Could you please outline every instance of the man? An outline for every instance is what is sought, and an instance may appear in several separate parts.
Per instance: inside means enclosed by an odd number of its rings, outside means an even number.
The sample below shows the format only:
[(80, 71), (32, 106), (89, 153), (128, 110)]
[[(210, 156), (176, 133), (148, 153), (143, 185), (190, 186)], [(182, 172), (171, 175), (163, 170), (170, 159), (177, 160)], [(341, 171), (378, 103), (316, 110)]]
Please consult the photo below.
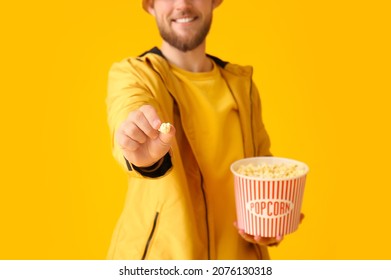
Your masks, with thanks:
[[(113, 138), (114, 155), (129, 175), (129, 187), (124, 208), (114, 233), (108, 257), (114, 259), (268, 259), (267, 245), (279, 244), (282, 238), (265, 238), (250, 236), (233, 226), (236, 219), (233, 183), (233, 176), (230, 171), (230, 164), (239, 159), (246, 157), (270, 155), (270, 142), (261, 118), (261, 106), (258, 91), (252, 80), (252, 68), (231, 64), (206, 54), (206, 37), (211, 25), (213, 11), (223, 0), (143, 0), (142, 7), (154, 17), (163, 41), (160, 49), (155, 48), (136, 58), (129, 58), (114, 64), (110, 71), (107, 102), (109, 123)], [(171, 124), (169, 131), (164, 133), (158, 130), (163, 121)]]

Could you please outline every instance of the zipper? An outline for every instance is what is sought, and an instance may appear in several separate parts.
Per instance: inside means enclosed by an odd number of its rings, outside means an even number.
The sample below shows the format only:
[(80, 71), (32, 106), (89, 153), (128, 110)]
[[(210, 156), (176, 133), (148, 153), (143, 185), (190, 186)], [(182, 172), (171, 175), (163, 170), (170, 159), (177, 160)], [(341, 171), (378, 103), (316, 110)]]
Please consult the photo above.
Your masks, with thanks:
[(212, 259), (211, 258), (210, 249), (210, 232), (209, 228), (208, 211), (206, 195), (203, 182), (203, 177), (201, 172), (200, 171), (201, 185), (201, 189), (203, 197), (205, 209), (205, 218), (207, 233), (207, 244), (208, 260)]
[(253, 103), (253, 89), (252, 91), (253, 83), (252, 78), (251, 76), (250, 83), (250, 94), (249, 92), (250, 100), (250, 112), (251, 130), (251, 135), (253, 147), (253, 154), (255, 157), (257, 153), (256, 148), (254, 134), (254, 120)]
[(148, 239), (146, 244), (144, 252), (142, 258), (142, 260), (145, 260), (146, 256), (147, 253), (150, 245), (150, 243), (154, 234), (156, 227), (159, 214), (159, 212), (156, 212), (153, 224), (153, 226)]

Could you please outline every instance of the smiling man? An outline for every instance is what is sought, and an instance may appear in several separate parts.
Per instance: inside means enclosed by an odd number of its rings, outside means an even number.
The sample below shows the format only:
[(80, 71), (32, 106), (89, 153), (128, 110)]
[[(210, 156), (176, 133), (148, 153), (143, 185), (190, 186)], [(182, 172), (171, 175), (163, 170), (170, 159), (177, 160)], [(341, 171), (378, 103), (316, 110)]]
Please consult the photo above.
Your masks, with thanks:
[[(109, 74), (107, 105), (108, 109), (108, 119), (113, 139), (113, 153), (128, 175), (129, 186), (124, 208), (115, 230), (109, 252), (108, 258), (113, 259), (268, 259), (267, 246), (278, 244), (283, 237), (265, 238), (247, 235), (233, 225), (236, 219), (233, 179), (230, 169), (230, 164), (239, 158), (270, 155), (270, 142), (261, 117), (261, 103), (257, 89), (252, 80), (252, 68), (229, 63), (206, 53), (206, 38), (211, 26), (214, 10), (223, 0), (143, 0), (142, 7), (154, 17), (163, 41), (160, 48), (155, 47), (139, 56), (127, 58), (113, 65)], [(164, 121), (164, 129), (159, 128)]]
[[(180, 51), (185, 52), (193, 50), (203, 43), (210, 29), (212, 21), (211, 5), (206, 6), (201, 3), (194, 3), (194, 7), (199, 8), (198, 10), (193, 9), (185, 2), (176, 5), (168, 5), (159, 1), (153, 6), (150, 5), (145, 7), (150, 13), (154, 15), (160, 34), (164, 41), (163, 48), (171, 46)], [(177, 7), (182, 4), (183, 9)]]

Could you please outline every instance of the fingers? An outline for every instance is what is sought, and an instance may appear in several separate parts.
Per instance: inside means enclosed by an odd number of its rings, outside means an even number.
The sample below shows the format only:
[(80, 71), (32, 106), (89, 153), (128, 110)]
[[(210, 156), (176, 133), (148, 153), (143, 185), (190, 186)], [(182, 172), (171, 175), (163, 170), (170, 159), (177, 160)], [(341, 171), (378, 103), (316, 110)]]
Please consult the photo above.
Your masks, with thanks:
[(116, 134), (116, 139), (119, 145), (124, 149), (131, 151), (138, 149), (140, 145), (146, 142), (148, 138), (155, 139), (158, 137), (159, 133), (157, 131), (158, 126), (159, 128), (161, 122), (155, 110), (152, 106), (148, 105), (144, 105), (137, 110), (131, 112), (125, 122), (121, 124)]
[(160, 140), (163, 145), (167, 146), (171, 145), (171, 143), (175, 135), (176, 131), (174, 126), (170, 125), (170, 129), (168, 133), (166, 133), (160, 132), (159, 137)]
[(242, 238), (248, 242), (253, 243), (257, 243), (257, 242), (254, 238), (254, 236), (249, 235), (244, 232), (244, 230), (240, 230), (242, 229), (238, 230), (238, 232), (241, 236)]
[(243, 229), (239, 229), (236, 222), (234, 222), (234, 226), (238, 231), (239, 235), (245, 240), (248, 242), (253, 243), (257, 243), (254, 241), (254, 237), (245, 233)]
[(131, 123), (124, 122), (119, 128), (116, 133), (115, 137), (117, 142), (122, 149), (130, 151), (133, 151), (139, 148), (140, 145), (145, 142), (147, 138), (144, 133), (140, 132), (138, 127), (135, 124)]
[(116, 141), (120, 147), (126, 159), (131, 163), (139, 167), (149, 166), (163, 157), (171, 148), (171, 144), (175, 136), (175, 130), (174, 126), (170, 125), (170, 130), (166, 133), (158, 131), (161, 124), (162, 123), (155, 109), (149, 105), (144, 105), (137, 110), (130, 112), (127, 119), (123, 122), (117, 130), (115, 135)]
[(144, 105), (139, 108), (139, 109), (144, 115), (146, 119), (153, 129), (155, 131), (160, 127), (161, 121), (155, 109), (150, 105)]
[(283, 236), (269, 237), (253, 236), (246, 233), (245, 233), (243, 229), (239, 229), (236, 222), (234, 222), (234, 226), (238, 229), (238, 232), (242, 238), (248, 242), (257, 244), (265, 246), (276, 246), (283, 240)]
[(152, 106), (148, 105), (144, 105), (137, 110), (130, 113), (129, 118), (128, 116), (128, 121), (134, 124), (141, 130), (137, 132), (139, 133), (143, 132), (146, 136), (152, 139), (157, 139), (158, 135), (157, 129), (159, 128), (161, 122), (158, 116), (156, 111)]
[(275, 246), (279, 245), (279, 243), (283, 240), (283, 236), (269, 237), (267, 237), (255, 236), (254, 239), (256, 242), (258, 244), (266, 246)]

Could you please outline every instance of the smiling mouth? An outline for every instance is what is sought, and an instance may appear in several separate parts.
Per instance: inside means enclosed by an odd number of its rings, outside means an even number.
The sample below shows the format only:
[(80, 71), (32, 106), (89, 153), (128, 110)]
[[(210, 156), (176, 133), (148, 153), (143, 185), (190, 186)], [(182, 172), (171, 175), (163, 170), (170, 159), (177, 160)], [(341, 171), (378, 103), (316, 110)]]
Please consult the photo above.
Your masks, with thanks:
[(188, 23), (193, 21), (196, 20), (196, 17), (184, 17), (182, 18), (174, 19), (173, 22), (180, 23)]

